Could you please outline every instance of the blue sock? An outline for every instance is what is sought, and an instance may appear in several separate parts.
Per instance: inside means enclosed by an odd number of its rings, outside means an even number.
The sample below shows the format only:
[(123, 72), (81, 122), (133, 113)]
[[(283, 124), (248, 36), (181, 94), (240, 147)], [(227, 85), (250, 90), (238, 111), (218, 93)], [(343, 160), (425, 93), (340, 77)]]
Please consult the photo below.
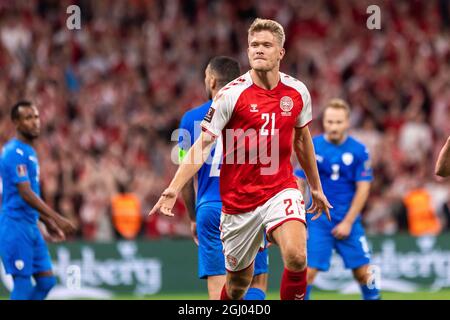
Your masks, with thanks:
[(36, 285), (31, 295), (30, 299), (33, 300), (44, 300), (50, 291), (56, 284), (56, 277), (54, 276), (40, 276), (42, 277), (37, 277), (35, 278), (36, 282)]
[(32, 294), (33, 290), (33, 286), (31, 280), (31, 276), (13, 276), (13, 289), (11, 293), (11, 300), (29, 300)]
[(312, 285), (307, 285), (306, 290), (306, 292), (304, 300), (310, 300), (310, 294), (312, 289)]
[(250, 287), (247, 291), (246, 295), (244, 296), (243, 300), (265, 300), (266, 295), (264, 291), (258, 288)]
[(374, 288), (370, 288), (366, 285), (360, 285), (361, 289), (362, 295), (363, 300), (380, 300), (381, 298), (379, 290), (374, 286), (372, 287)]

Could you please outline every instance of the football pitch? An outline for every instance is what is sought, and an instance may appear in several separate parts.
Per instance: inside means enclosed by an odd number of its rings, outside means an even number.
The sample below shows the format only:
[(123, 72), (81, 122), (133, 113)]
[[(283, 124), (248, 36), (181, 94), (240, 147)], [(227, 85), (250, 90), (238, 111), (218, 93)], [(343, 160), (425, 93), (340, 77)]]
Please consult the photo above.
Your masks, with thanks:
[[(434, 292), (417, 292), (411, 293), (389, 292), (382, 292), (382, 299), (385, 300), (450, 300), (450, 289), (446, 289)], [(116, 296), (115, 299), (120, 300), (207, 300), (207, 295), (197, 293), (193, 294), (185, 293), (181, 293), (177, 294), (159, 294), (143, 297), (138, 297), (130, 295), (126, 295)], [(316, 290), (311, 295), (311, 300), (361, 300), (361, 296), (358, 294), (344, 294), (336, 292), (326, 291), (320, 291)], [(279, 293), (274, 291), (268, 293), (267, 300), (279, 300)]]

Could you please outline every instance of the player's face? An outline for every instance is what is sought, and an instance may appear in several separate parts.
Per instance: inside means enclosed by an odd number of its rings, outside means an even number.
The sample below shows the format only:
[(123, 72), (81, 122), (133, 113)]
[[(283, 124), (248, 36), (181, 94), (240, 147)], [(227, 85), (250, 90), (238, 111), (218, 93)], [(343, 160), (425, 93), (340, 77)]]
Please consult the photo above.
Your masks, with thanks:
[(248, 53), (249, 61), (251, 68), (257, 71), (267, 72), (273, 70), (277, 66), (279, 66), (279, 64), (284, 55), (285, 51), (277, 39), (274, 34), (269, 31), (263, 30), (264, 31), (255, 32), (248, 37), (249, 44)]
[(40, 119), (38, 110), (35, 106), (27, 107), (23, 106), (19, 108), (19, 118), (16, 122), (16, 128), (22, 135), (31, 140), (35, 139), (39, 136), (40, 132)]
[(349, 128), (349, 120), (347, 112), (343, 109), (327, 108), (325, 111), (323, 119), (323, 124), (325, 132), (327, 139), (333, 143), (339, 144), (343, 141)]
[(212, 74), (209, 64), (205, 70), (205, 88), (207, 93), (208, 99), (212, 99), (213, 98), (212, 95)]

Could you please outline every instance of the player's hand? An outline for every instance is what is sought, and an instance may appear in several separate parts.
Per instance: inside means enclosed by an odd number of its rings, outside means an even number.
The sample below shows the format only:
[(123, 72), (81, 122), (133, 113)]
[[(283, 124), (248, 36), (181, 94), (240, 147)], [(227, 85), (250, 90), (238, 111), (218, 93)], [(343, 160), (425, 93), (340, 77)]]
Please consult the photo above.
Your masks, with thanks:
[(318, 219), (322, 214), (324, 210), (326, 214), (329, 221), (331, 221), (331, 218), (329, 210), (331, 208), (333, 208), (329, 202), (328, 201), (322, 190), (311, 190), (312, 202), (311, 206), (307, 211), (307, 213), (316, 213), (312, 219), (310, 220), (314, 220)]
[(192, 221), (190, 223), (191, 232), (193, 239), (197, 246), (199, 245), (198, 236), (197, 231), (196, 222)]
[(344, 220), (335, 227), (332, 229), (332, 233), (335, 238), (339, 240), (342, 240), (348, 237), (352, 229), (352, 224)]
[(178, 193), (174, 190), (169, 188), (167, 188), (162, 194), (160, 198), (149, 213), (149, 216), (159, 211), (165, 215), (168, 216), (174, 216), (172, 210), (175, 204), (177, 197)]
[(75, 223), (68, 219), (63, 217), (64, 216), (59, 216), (59, 218), (57, 222), (57, 226), (65, 235), (74, 233), (76, 231), (77, 227)]

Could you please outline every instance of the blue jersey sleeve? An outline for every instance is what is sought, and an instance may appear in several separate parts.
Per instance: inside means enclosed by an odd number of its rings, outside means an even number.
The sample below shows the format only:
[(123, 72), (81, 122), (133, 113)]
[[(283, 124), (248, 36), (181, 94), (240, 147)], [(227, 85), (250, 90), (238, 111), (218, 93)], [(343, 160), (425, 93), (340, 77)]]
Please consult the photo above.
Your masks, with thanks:
[(358, 181), (372, 181), (373, 179), (373, 172), (371, 164), (370, 157), (368, 150), (365, 148), (360, 154), (359, 159), (356, 170), (356, 175), (355, 180)]
[(9, 152), (4, 159), (3, 166), (5, 175), (8, 175), (13, 183), (16, 184), (24, 182), (30, 182), (27, 165), (26, 157), (22, 150), (17, 150), (17, 149), (13, 152)]

